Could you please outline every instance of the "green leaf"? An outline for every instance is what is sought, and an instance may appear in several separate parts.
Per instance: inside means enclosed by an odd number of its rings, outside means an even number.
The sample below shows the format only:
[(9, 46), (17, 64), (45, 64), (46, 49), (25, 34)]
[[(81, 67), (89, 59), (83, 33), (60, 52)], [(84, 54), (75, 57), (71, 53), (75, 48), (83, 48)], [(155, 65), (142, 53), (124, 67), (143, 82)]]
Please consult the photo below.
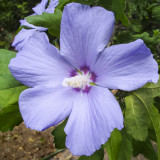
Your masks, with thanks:
[(108, 10), (112, 10), (115, 14), (116, 20), (120, 20), (124, 26), (128, 26), (128, 20), (126, 16), (124, 11), (125, 9), (125, 1), (123, 0), (100, 0), (101, 4), (101, 6), (107, 9)]
[(134, 139), (142, 141), (145, 141), (148, 135), (148, 125), (147, 120), (149, 119), (148, 114), (146, 110), (146, 108), (145, 110), (143, 104), (135, 95), (132, 95), (125, 97), (125, 102), (126, 106), (125, 115), (124, 123), (126, 127), (128, 133), (132, 135)]
[[(143, 115), (145, 111), (148, 115), (147, 118), (148, 118), (147, 122), (149, 126), (151, 120), (152, 123), (155, 131), (158, 145), (158, 155), (160, 160), (160, 115), (157, 108), (152, 105), (153, 101), (153, 98), (157, 96), (160, 96), (160, 79), (159, 82), (156, 84), (151, 83), (147, 83), (145, 86), (138, 90), (130, 93), (132, 94), (125, 98), (128, 99), (130, 99), (131, 102), (126, 103), (126, 110), (129, 110), (127, 109), (131, 107), (128, 105), (132, 103), (132, 108), (138, 108), (138, 107), (142, 109), (143, 107), (143, 110), (139, 110), (138, 114), (138, 116), (136, 111), (134, 115), (133, 112), (131, 112), (125, 113), (125, 123), (127, 130), (132, 131), (131, 133), (134, 138), (138, 139), (138, 135), (141, 131), (141, 130), (138, 126), (142, 125), (140, 126), (143, 128), (145, 128), (145, 132), (146, 132), (146, 123), (141, 119), (146, 119)], [(136, 129), (134, 125), (133, 127), (133, 122), (129, 121), (126, 119), (126, 115), (131, 118), (133, 116), (135, 116), (135, 120), (137, 117), (136, 123), (138, 124)], [(137, 135), (135, 131), (132, 130), (135, 128), (138, 134)], [(146, 133), (144, 133), (145, 134), (146, 136)], [(141, 134), (140, 136), (142, 136)], [(140, 113), (141, 112), (143, 113)]]
[[(121, 132), (119, 130), (115, 129), (111, 134), (111, 136), (104, 146), (105, 146), (106, 149), (110, 160), (130, 160), (132, 155), (132, 144), (125, 131), (126, 130), (122, 130)], [(122, 132), (122, 134), (120, 133)]]
[(96, 0), (74, 0), (74, 2), (79, 3), (86, 5), (90, 5), (96, 3)]
[(18, 101), (20, 93), (24, 90), (28, 88), (25, 86), (19, 86), (17, 87), (12, 88), (1, 90), (0, 91), (0, 109), (10, 105), (14, 104)]
[(160, 21), (160, 6), (159, 5), (155, 7), (152, 9), (152, 18), (154, 18), (158, 21)]
[(43, 27), (48, 28), (48, 32), (52, 35), (58, 37), (60, 36), (60, 26), (62, 14), (62, 11), (58, 9), (56, 9), (54, 13), (49, 13), (43, 12), (43, 14), (41, 15), (35, 15), (26, 17), (26, 20), (31, 24), (36, 25), (34, 26), (39, 26)]
[(57, 6), (58, 9), (63, 10), (64, 6), (69, 3), (74, 2), (74, 0), (59, 0), (59, 2)]
[(64, 128), (67, 122), (67, 119), (63, 122), (52, 131), (52, 135), (54, 136), (54, 140), (55, 146), (56, 148), (61, 149), (66, 148), (65, 145), (66, 135), (64, 131)]
[(128, 20), (125, 14), (124, 10), (125, 8), (124, 9), (125, 4), (124, 6), (125, 1), (121, 0), (111, 0), (111, 6), (112, 10), (115, 14), (116, 19), (121, 21), (124, 26), (127, 26), (128, 24)]
[(16, 52), (11, 51), (3, 49), (0, 49), (0, 90), (5, 89), (6, 89), (16, 86), (21, 86), (22, 84), (13, 77), (8, 68), (8, 67), (10, 60), (11, 59), (15, 57), (16, 56)]
[(111, 1), (113, 0), (107, 0), (109, 1), (105, 0), (100, 0), (100, 2), (101, 6), (109, 10), (111, 7)]
[(155, 131), (154, 129), (150, 129), (148, 130), (149, 134), (148, 132), (148, 138), (156, 142), (157, 141)]
[(121, 132), (122, 136), (122, 140), (119, 152), (118, 159), (116, 160), (131, 160), (132, 154), (132, 142), (130, 136), (129, 138), (124, 128)]
[(108, 155), (110, 160), (117, 160), (117, 159), (119, 152), (122, 140), (122, 137), (120, 131), (117, 129), (115, 129), (111, 134), (111, 136), (108, 140), (105, 145), (104, 145), (107, 150)]
[(9, 51), (7, 50), (1, 49), (0, 52), (0, 131), (4, 132), (10, 130), (12, 130), (14, 126), (19, 124), (22, 120), (20, 112), (19, 113), (18, 100), (19, 96), (22, 91), (27, 88), (27, 87), (23, 85), (15, 79), (14, 78), (11, 74), (8, 68), (8, 67), (10, 60), (16, 56), (16, 52)]
[(104, 150), (102, 146), (101, 149), (96, 151), (95, 153), (90, 156), (82, 156), (77, 160), (103, 160), (104, 156)]
[(157, 154), (156, 153), (152, 145), (150, 140), (148, 139), (144, 142), (142, 142), (133, 140), (133, 156), (135, 157), (139, 155), (139, 154), (143, 154), (147, 159), (154, 160), (158, 160)]
[(19, 107), (17, 102), (16, 104), (13, 104), (5, 107), (1, 110), (0, 111), (0, 131), (5, 132), (11, 130), (17, 125), (18, 125), (23, 121), (21, 115), (19, 111)]
[(159, 112), (156, 107), (152, 106), (154, 105), (148, 106), (146, 105), (148, 112), (150, 116), (150, 118), (152, 121), (155, 131), (157, 140), (158, 148), (158, 160), (160, 160), (160, 116)]

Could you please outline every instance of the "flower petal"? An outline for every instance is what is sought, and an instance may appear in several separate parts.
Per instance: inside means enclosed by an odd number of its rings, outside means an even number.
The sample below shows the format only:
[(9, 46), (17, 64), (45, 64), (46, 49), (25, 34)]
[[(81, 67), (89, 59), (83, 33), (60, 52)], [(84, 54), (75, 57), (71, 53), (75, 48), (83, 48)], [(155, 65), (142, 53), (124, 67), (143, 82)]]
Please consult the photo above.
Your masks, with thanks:
[(67, 5), (66, 5), (63, 11), (62, 19), (61, 23), (60, 44), (60, 49), (61, 53), (75, 68), (80, 69), (80, 67), (85, 66), (90, 66), (94, 65), (97, 59), (98, 53), (102, 51), (109, 41), (114, 27), (114, 16), (113, 12), (108, 11), (101, 7), (92, 7), (75, 3), (71, 3)]
[(103, 144), (107, 141), (110, 136), (111, 132), (115, 129), (113, 128), (118, 128), (119, 130), (123, 128), (123, 116), (120, 107), (118, 103), (112, 94), (108, 89), (95, 86), (93, 86), (89, 93), (90, 94), (80, 94), (78, 98), (75, 102), (74, 100), (72, 111), (69, 117), (67, 124), (65, 128), (65, 131), (67, 135), (66, 140), (66, 145), (72, 153), (74, 155), (85, 155), (89, 156), (92, 154), (101, 147), (101, 144)]
[(146, 46), (143, 41), (139, 39), (135, 41), (128, 44), (124, 44), (116, 45), (106, 48), (100, 55), (99, 59), (95, 65), (92, 69), (97, 76), (96, 83), (98, 85), (112, 89), (119, 89), (129, 91), (137, 89), (141, 87), (148, 82), (152, 82), (157, 83), (158, 79), (159, 79), (158, 70), (158, 66), (157, 62), (153, 59), (153, 56), (150, 51)]
[(29, 128), (41, 131), (59, 123), (67, 117), (70, 113), (71, 112), (73, 99), (77, 96), (73, 91), (68, 89), (61, 86), (55, 86), (50, 84), (46, 84), (48, 85), (34, 87), (26, 90), (22, 92), (19, 99), (19, 103), (20, 111), (21, 113), (26, 126)]
[(24, 26), (35, 29), (39, 31), (46, 31), (47, 29), (48, 28), (34, 26), (33, 24), (29, 24), (24, 18), (24, 20), (20, 20), (21, 26)]
[(73, 67), (68, 64), (61, 56), (58, 49), (49, 43), (48, 36), (44, 33), (43, 33), (36, 31), (30, 38), (21, 51), (17, 54), (15, 58), (12, 59), (9, 65), (9, 68), (14, 77), (21, 82), (26, 85), (30, 87), (33, 87), (37, 85), (44, 84), (50, 82), (58, 83), (62, 83), (63, 79), (70, 76), (71, 71), (72, 73)]
[(40, 15), (44, 12), (45, 12), (46, 7), (48, 2), (48, 0), (42, 0), (38, 5), (31, 9), (38, 15)]
[(55, 8), (58, 4), (59, 0), (51, 0), (48, 7), (45, 11), (46, 12), (50, 13), (54, 13)]
[(12, 45), (13, 47), (14, 45), (15, 49), (19, 51), (22, 50), (22, 49), (26, 43), (27, 43), (30, 38), (36, 31), (35, 29), (22, 29), (15, 37), (13, 42)]

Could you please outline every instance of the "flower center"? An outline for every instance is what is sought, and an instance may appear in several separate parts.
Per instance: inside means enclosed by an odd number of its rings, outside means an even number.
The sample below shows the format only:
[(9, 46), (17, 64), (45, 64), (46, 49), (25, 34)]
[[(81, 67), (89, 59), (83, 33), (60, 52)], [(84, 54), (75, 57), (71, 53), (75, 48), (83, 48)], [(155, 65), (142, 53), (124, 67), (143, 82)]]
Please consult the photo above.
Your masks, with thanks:
[(69, 86), (73, 88), (78, 88), (84, 90), (85, 88), (90, 86), (90, 82), (92, 82), (91, 79), (91, 75), (88, 71), (88, 73), (81, 73), (83, 74), (77, 73), (77, 74), (76, 76), (68, 78), (65, 78), (62, 83), (62, 86), (67, 87)]

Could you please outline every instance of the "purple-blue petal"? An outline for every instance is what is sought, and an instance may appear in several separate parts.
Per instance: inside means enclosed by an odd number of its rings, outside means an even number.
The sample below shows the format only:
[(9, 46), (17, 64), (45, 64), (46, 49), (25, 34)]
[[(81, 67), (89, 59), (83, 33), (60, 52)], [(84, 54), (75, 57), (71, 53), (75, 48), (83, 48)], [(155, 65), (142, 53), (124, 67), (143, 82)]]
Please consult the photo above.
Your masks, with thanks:
[(46, 84), (50, 82), (57, 84), (62, 84), (63, 79), (67, 77), (70, 77), (70, 73), (74, 68), (70, 65), (63, 59), (59, 53), (59, 50), (54, 46), (50, 44), (47, 36), (44, 32), (40, 32), (36, 31), (29, 39), (27, 43), (26, 43), (21, 51), (17, 54), (15, 58), (14, 58), (10, 61), (9, 68), (12, 74), (17, 80), (30, 87), (34, 87), (38, 85)]
[(119, 89), (129, 91), (137, 89), (141, 87), (148, 82), (152, 82), (157, 83), (158, 79), (159, 79), (158, 70), (158, 65), (156, 61), (154, 60), (150, 50), (147, 48), (143, 41), (139, 39), (133, 42), (126, 44), (115, 45), (107, 48), (101, 53), (99, 58), (92, 70), (97, 76), (96, 82), (99, 86), (106, 87), (112, 89)]
[(15, 49), (19, 51), (22, 50), (22, 49), (28, 41), (36, 31), (35, 29), (22, 29), (15, 37), (13, 42), (12, 45), (13, 47), (14, 45)]
[(42, 0), (38, 5), (31, 9), (38, 15), (40, 15), (44, 12), (45, 12), (48, 1), (49, 0)]
[(48, 28), (34, 26), (33, 24), (29, 24), (24, 18), (24, 20), (20, 20), (21, 26), (24, 26), (35, 29), (39, 31), (46, 31), (47, 29)]
[(61, 53), (75, 68), (80, 69), (80, 67), (84, 66), (88, 66), (92, 67), (95, 63), (100, 52), (102, 51), (109, 41), (114, 27), (114, 22), (115, 20), (113, 12), (108, 11), (101, 7), (92, 7), (75, 3), (70, 3), (65, 6), (63, 12), (61, 24), (60, 43), (60, 51)]
[(111, 133), (114, 129), (114, 128), (118, 128), (120, 131), (123, 127), (123, 117), (121, 109), (118, 103), (115, 98), (112, 94), (108, 89), (95, 86), (93, 86), (88, 94), (79, 94), (78, 99), (76, 99), (73, 103), (73, 107), (66, 126), (65, 131), (67, 135), (66, 140), (66, 147), (70, 150), (73, 155), (85, 155), (89, 156), (92, 154), (101, 147), (101, 145), (105, 143), (108, 139), (110, 137)]
[(54, 13), (55, 7), (58, 5), (59, 1), (60, 0), (51, 0), (48, 7), (45, 11), (45, 12), (50, 13)]
[(63, 120), (70, 114), (72, 107), (72, 103), (74, 99), (76, 99), (77, 95), (67, 88), (60, 86), (50, 84), (46, 84), (43, 86), (39, 86), (32, 88), (26, 90), (22, 92), (19, 99), (19, 103), (20, 111), (26, 126), (29, 128), (41, 131), (59, 123)]

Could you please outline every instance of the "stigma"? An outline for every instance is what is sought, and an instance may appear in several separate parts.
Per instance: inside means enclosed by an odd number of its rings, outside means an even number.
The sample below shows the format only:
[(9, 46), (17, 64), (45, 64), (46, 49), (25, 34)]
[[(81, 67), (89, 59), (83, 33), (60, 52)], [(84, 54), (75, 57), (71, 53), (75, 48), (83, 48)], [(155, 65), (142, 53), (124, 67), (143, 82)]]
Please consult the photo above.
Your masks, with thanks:
[(69, 86), (73, 88), (77, 88), (83, 90), (87, 88), (85, 87), (89, 87), (91, 82), (92, 82), (91, 79), (91, 75), (88, 71), (88, 73), (83, 73), (83, 72), (81, 73), (77, 73), (77, 75), (73, 77), (68, 78), (64, 78), (63, 83), (62, 81), (62, 86), (66, 87), (70, 87)]

